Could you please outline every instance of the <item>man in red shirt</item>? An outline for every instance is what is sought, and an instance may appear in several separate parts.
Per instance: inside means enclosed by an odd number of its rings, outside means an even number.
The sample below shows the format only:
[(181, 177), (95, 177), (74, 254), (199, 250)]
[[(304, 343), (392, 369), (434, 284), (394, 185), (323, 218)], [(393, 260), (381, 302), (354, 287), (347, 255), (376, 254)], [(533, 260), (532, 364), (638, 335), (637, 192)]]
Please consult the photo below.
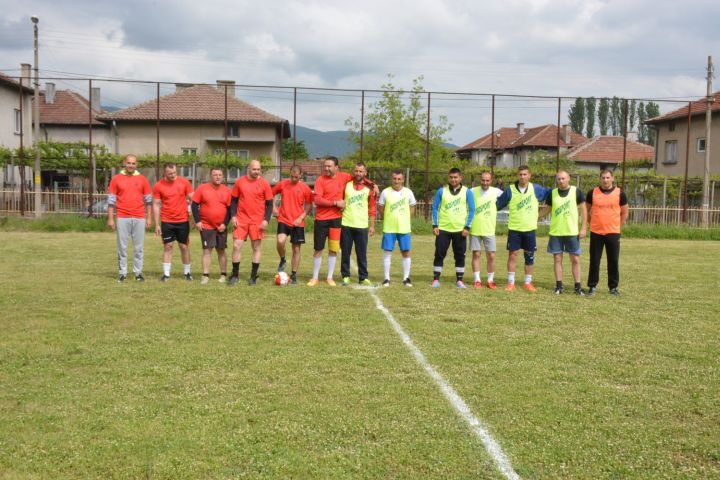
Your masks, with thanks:
[(272, 189), (269, 184), (261, 175), (261, 165), (259, 161), (254, 160), (249, 163), (246, 175), (238, 179), (233, 187), (231, 203), (232, 223), (235, 229), (233, 235), (234, 240), (232, 257), (233, 269), (228, 285), (232, 286), (239, 281), (239, 265), (241, 257), (241, 249), (248, 237), (250, 237), (252, 250), (252, 269), (248, 284), (255, 285), (261, 256), (261, 243), (272, 213), (273, 201)]
[[(329, 286), (336, 286), (333, 277), (337, 256), (340, 246), (342, 211), (345, 207), (344, 192), (346, 184), (353, 179), (352, 175), (339, 171), (337, 157), (327, 156), (323, 163), (323, 175), (316, 180), (314, 191), (314, 202), (316, 206), (316, 213), (314, 229), (314, 244), (313, 275), (307, 285), (314, 288), (319, 282), (319, 273), (326, 240), (328, 240), (328, 272), (326, 281)], [(373, 190), (375, 196), (377, 196), (377, 186), (366, 178), (362, 182)]]
[(177, 166), (172, 163), (166, 163), (164, 167), (164, 176), (155, 185), (153, 189), (153, 211), (155, 222), (155, 234), (162, 237), (164, 247), (163, 252), (163, 274), (159, 280), (165, 282), (169, 279), (172, 262), (173, 242), (177, 241), (180, 249), (183, 266), (183, 277), (189, 281), (193, 280), (190, 270), (189, 233), (188, 204), (193, 192), (192, 186), (188, 180), (177, 175)]
[(277, 240), (277, 250), (280, 257), (280, 263), (277, 271), (284, 271), (286, 262), (286, 242), (289, 235), (292, 246), (292, 269), (289, 281), (293, 284), (297, 284), (296, 274), (299, 267), (301, 246), (305, 241), (305, 233), (304, 229), (305, 219), (312, 209), (312, 190), (301, 180), (302, 172), (300, 167), (296, 165), (291, 168), (291, 176), (289, 180), (283, 180), (274, 186), (272, 190), (273, 195), (281, 194), (280, 209), (274, 212), (278, 217)]
[[(152, 202), (152, 195), (149, 183), (146, 178), (137, 171), (137, 157), (130, 154), (125, 157), (123, 164), (124, 169), (112, 178), (108, 190), (108, 227), (117, 232), (117, 250), (119, 270), (118, 282), (126, 281), (128, 264), (127, 253), (128, 239), (132, 238), (133, 248), (133, 271), (136, 281), (144, 282), (144, 278), (142, 274), (143, 264), (143, 249), (145, 229), (151, 226), (150, 206)], [(117, 215), (117, 226), (114, 218), (115, 212)]]
[(221, 273), (219, 280), (223, 284), (226, 280), (227, 262), (226, 252), (227, 240), (227, 226), (230, 220), (231, 190), (224, 183), (223, 169), (215, 167), (210, 170), (210, 182), (200, 185), (193, 195), (191, 207), (195, 225), (200, 233), (203, 249), (202, 267), (203, 271), (201, 284), (207, 284), (209, 280), (209, 273), (212, 249), (216, 249)]

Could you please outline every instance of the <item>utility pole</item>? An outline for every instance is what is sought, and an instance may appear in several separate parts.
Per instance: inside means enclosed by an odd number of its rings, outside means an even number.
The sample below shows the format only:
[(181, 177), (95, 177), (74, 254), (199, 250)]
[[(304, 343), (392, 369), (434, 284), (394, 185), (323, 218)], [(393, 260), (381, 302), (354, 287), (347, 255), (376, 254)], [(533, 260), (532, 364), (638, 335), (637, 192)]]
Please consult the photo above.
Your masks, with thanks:
[(35, 206), (35, 214), (36, 218), (41, 217), (41, 173), (40, 150), (40, 129), (39, 125), (40, 115), (39, 85), (38, 46), (38, 25), (39, 19), (36, 15), (32, 15), (31, 20), (34, 25), (34, 111), (33, 115), (34, 123), (35, 166), (34, 176)]
[(707, 95), (706, 118), (706, 130), (705, 153), (702, 207), (703, 208), (702, 223), (703, 228), (709, 228), (709, 205), (710, 191), (709, 187), (710, 165), (711, 134), (712, 114), (712, 107), (715, 99), (712, 94), (713, 66), (712, 56), (708, 56), (707, 77)]

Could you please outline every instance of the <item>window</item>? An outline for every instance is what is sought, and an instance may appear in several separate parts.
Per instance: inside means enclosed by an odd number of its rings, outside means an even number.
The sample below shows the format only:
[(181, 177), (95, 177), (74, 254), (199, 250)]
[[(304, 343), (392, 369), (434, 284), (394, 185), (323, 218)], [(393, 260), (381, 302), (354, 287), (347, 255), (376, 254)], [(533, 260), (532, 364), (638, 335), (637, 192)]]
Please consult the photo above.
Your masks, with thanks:
[(190, 165), (185, 165), (183, 166), (178, 166), (178, 175), (187, 178), (191, 178), (193, 177), (192, 172), (192, 166)]
[(668, 124), (668, 131), (672, 132), (675, 131), (675, 124), (676, 123), (672, 122)]
[(227, 181), (229, 182), (233, 182), (238, 179), (241, 175), (241, 169), (238, 167), (229, 167), (228, 170), (228, 177)]
[[(247, 160), (249, 159), (249, 150), (228, 149), (228, 156), (231, 156)], [(216, 149), (215, 152), (216, 155), (224, 155), (224, 149)]]
[(18, 109), (14, 109), (14, 133), (19, 134), (21, 133), (22, 123), (22, 115), (20, 110)]
[(187, 156), (196, 156), (197, 154), (197, 148), (186, 147), (182, 147), (184, 148), (181, 148), (182, 155)]
[(704, 153), (706, 149), (706, 140), (703, 136), (703, 138), (698, 138), (697, 141), (697, 152), (700, 153)]
[(239, 137), (239, 125), (237, 125), (229, 124), (227, 128), (227, 136), (230, 137)]
[(663, 163), (668, 164), (673, 164), (677, 163), (677, 141), (665, 141), (665, 159)]

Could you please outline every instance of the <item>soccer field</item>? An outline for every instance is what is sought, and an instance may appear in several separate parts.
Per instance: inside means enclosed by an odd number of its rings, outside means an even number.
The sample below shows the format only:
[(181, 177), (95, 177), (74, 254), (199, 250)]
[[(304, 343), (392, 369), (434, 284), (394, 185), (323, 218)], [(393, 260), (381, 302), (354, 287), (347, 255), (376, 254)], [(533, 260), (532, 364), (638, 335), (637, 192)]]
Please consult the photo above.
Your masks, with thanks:
[[(172, 281), (161, 284), (161, 242), (148, 234), (145, 249), (145, 284), (116, 282), (115, 236), (109, 233), (0, 233), (0, 478), (504, 478), (494, 457), (417, 361), (372, 297), (373, 292), (432, 366), (456, 392), (501, 448), (520, 478), (720, 478), (720, 319), (718, 265), (720, 242), (623, 239), (619, 299), (607, 294), (604, 266), (597, 297), (553, 296), (552, 257), (544, 252), (547, 238), (539, 239), (536, 276), (537, 294), (504, 292), (506, 251), (498, 252), (497, 291), (455, 290), (451, 254), (447, 260), (442, 288), (431, 290), (433, 237), (417, 235), (413, 240), (413, 289), (400, 286), (400, 254), (393, 256), (393, 287), (376, 289), (305, 287), (311, 263), (311, 245), (305, 246), (299, 286), (275, 287), (270, 283), (277, 263), (273, 235), (265, 241), (258, 286), (247, 287), (250, 247), (244, 247), (240, 284), (232, 289), (216, 282), (217, 261), (213, 260), (211, 284), (200, 286), (200, 251), (196, 233), (192, 238), (194, 283), (181, 280), (180, 252), (175, 252)], [(369, 246), (370, 279), (380, 283), (382, 269), (378, 235)], [(566, 258), (566, 285), (572, 283)], [(588, 256), (582, 261), (585, 284)]]

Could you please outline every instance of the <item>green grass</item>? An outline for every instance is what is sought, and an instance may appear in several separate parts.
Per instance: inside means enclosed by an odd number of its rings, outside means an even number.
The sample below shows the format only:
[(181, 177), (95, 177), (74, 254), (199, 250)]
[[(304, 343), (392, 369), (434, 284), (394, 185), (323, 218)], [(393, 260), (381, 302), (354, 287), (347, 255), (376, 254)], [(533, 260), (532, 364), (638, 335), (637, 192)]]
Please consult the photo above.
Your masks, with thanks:
[[(160, 284), (160, 242), (150, 235), (146, 240), (146, 284), (116, 284), (114, 237), (108, 233), (33, 233), (0, 231), (0, 312), (0, 478), (501, 478), (488, 454), (403, 346), (366, 291), (340, 288), (274, 287), (270, 282), (277, 259), (270, 236), (265, 243), (260, 283), (256, 288), (182, 282), (177, 253), (170, 283)], [(393, 259), (393, 286), (377, 293), (429, 360), (456, 389), (501, 444), (521, 478), (720, 478), (720, 342), (717, 265), (720, 243), (623, 239), (620, 298), (609, 297), (603, 287), (596, 298), (554, 297), (550, 255), (538, 252), (537, 294), (454, 290), (448, 277), (439, 291), (431, 290), (432, 237), (414, 237), (413, 290), (399, 287), (399, 255)], [(377, 236), (369, 249), (371, 278), (380, 281), (381, 255)], [(311, 259), (306, 245), (300, 279), (306, 281)], [(499, 252), (498, 282), (504, 286), (505, 252)], [(195, 233), (192, 245), (196, 277), (200, 256)], [(247, 278), (249, 249), (245, 247), (240, 277)]]

